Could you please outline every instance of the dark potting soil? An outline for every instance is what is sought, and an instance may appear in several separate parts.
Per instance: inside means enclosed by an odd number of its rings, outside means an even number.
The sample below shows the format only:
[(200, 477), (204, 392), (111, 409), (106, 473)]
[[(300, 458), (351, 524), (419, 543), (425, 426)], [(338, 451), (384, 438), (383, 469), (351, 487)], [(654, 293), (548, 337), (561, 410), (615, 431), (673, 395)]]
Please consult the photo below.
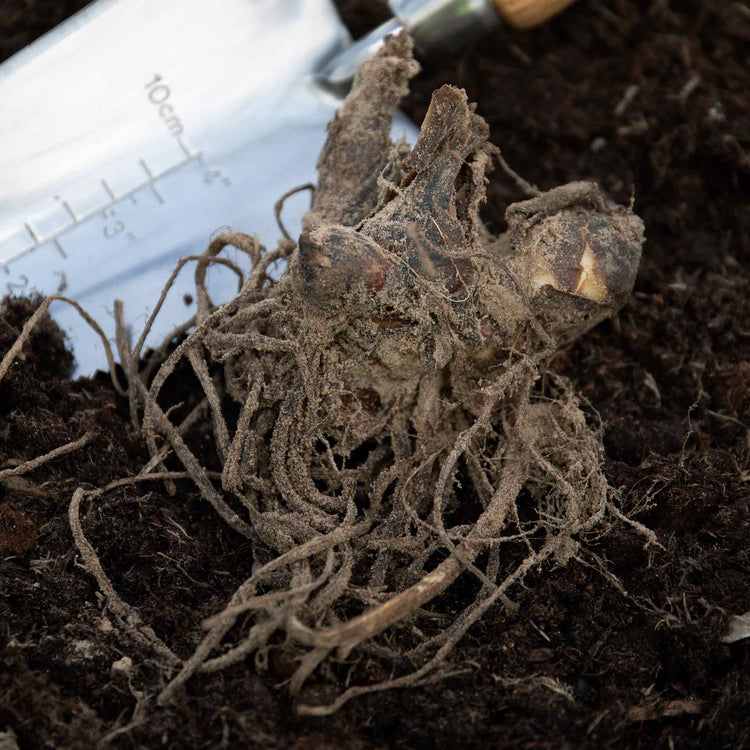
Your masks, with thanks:
[[(278, 746), (283, 747), (615, 746), (740, 747), (749, 743), (747, 642), (721, 643), (729, 617), (750, 610), (748, 579), (750, 416), (750, 203), (748, 193), (750, 16), (744, 3), (653, 0), (582, 1), (553, 22), (531, 32), (498, 31), (461, 54), (427, 59), (403, 109), (420, 123), (433, 90), (446, 81), (465, 88), (492, 129), (492, 138), (515, 169), (544, 190), (569, 180), (596, 179), (613, 200), (634, 203), (647, 228), (647, 242), (634, 296), (614, 321), (602, 324), (557, 357), (556, 367), (575, 383), (604, 421), (608, 480), (622, 492), (625, 509), (656, 532), (663, 548), (644, 551), (641, 535), (621, 525), (594, 549), (620, 583), (577, 561), (536, 573), (512, 593), (520, 611), (490, 610), (451, 655), (451, 666), (466, 673), (419, 689), (376, 694), (351, 702), (330, 718), (299, 718), (282, 686), (291, 669), (281, 649), (271, 652), (269, 671), (258, 677), (252, 662), (212, 675), (197, 676), (168, 708), (134, 712), (141, 690), (154, 690), (160, 675), (150, 653), (119, 638), (92, 577), (79, 566), (66, 515), (76, 486), (94, 487), (137, 472), (149, 458), (145, 447), (130, 429), (126, 402), (115, 396), (107, 376), (70, 381), (71, 356), (51, 321), (38, 329), (0, 388), (0, 470), (95, 431), (91, 444), (0, 486), (0, 728), (14, 731), (20, 747), (91, 747), (105, 739), (114, 747)], [(84, 527), (117, 591), (185, 658), (201, 638), (200, 622), (217, 611), (252, 568), (249, 544), (221, 523), (186, 481), (172, 498), (156, 483), (110, 492), (85, 518)], [(47, 2), (0, 4), (1, 56), (10, 54), (82, 4)], [(387, 17), (384, 3), (342, 0), (338, 7), (356, 35)], [(12, 299), (0, 314), (0, 355), (11, 346), (35, 302)], [(500, 178), (492, 180), (484, 217), (494, 232), (502, 231), (504, 208), (519, 196)], [(187, 373), (174, 402), (199, 398)], [(330, 669), (343, 685), (348, 671), (345, 664)], [(134, 660), (130, 675), (121, 658)]]

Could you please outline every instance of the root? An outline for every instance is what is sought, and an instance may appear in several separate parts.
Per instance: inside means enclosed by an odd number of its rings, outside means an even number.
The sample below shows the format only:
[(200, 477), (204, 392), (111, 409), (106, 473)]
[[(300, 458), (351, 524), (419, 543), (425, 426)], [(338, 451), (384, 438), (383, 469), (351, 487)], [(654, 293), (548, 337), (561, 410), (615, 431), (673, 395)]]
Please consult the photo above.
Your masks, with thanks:
[(0, 381), (4, 378), (12, 365), (29, 339), (35, 327), (40, 321), (52, 303), (59, 300), (72, 306), (99, 337), (104, 347), (109, 369), (112, 384), (118, 394), (125, 395), (125, 390), (120, 383), (117, 375), (113, 353), (108, 339), (99, 325), (76, 301), (58, 294), (54, 294), (45, 298), (34, 313), (25, 324), (21, 332), (16, 340), (0, 362)]
[(96, 436), (93, 432), (86, 432), (82, 437), (50, 451), (43, 455), (22, 463), (12, 468), (0, 471), (0, 482), (12, 477), (20, 476), (32, 471), (41, 466), (61, 456), (75, 451), (89, 444)]
[[(13, 344), (0, 362), (0, 381), (6, 376), (28, 342), (35, 328), (43, 318), (52, 303), (59, 300), (71, 305), (92, 328), (96, 332), (103, 344), (107, 358), (111, 380), (116, 391), (122, 395), (125, 391), (118, 380), (114, 359), (108, 339), (96, 321), (74, 300), (56, 294), (45, 298), (27, 321)], [(11, 468), (0, 470), (0, 482), (28, 473), (62, 456), (83, 448), (95, 439), (95, 433), (88, 431), (82, 436), (41, 456), (36, 457)]]
[[(84, 535), (80, 520), (80, 505), (85, 493), (82, 488), (78, 488), (74, 494), (69, 509), (69, 516), (71, 528), (75, 542), (84, 561), (85, 567), (96, 579), (107, 600), (108, 606), (120, 625), (137, 643), (152, 650), (170, 665), (179, 662), (178, 658), (156, 635), (150, 627), (144, 624), (136, 611), (119, 597), (102, 567), (98, 556)], [(90, 498), (103, 494), (103, 489), (88, 494)]]
[[(338, 649), (340, 658), (346, 658), (351, 649), (379, 633), (432, 600), (441, 593), (470, 565), (490, 540), (494, 538), (505, 524), (509, 507), (513, 504), (525, 481), (525, 462), (521, 453), (512, 446), (506, 461), (507, 467), (497, 488), (486, 509), (458, 547), (452, 550), (452, 554), (434, 570), (422, 577), (417, 583), (375, 608), (339, 627), (320, 632), (309, 631), (296, 621), (291, 621), (288, 628), (289, 634), (305, 645), (329, 650)], [(463, 452), (460, 445), (467, 442), (462, 435), (457, 441), (452, 453)], [(438, 483), (436, 498), (442, 495), (444, 481)], [(445, 466), (451, 464), (450, 457)]]
[(310, 182), (291, 189), (282, 195), (276, 202), (274, 207), (274, 211), (277, 224), (284, 238), (290, 241), (293, 241), (286, 228), (282, 220), (282, 213), (285, 201), (297, 193), (309, 190), (312, 194), (314, 200), (316, 186)]
[[(510, 589), (543, 564), (567, 565), (589, 541), (625, 519), (652, 541), (646, 528), (625, 518), (607, 495), (601, 434), (587, 423), (570, 383), (548, 372), (547, 364), (557, 348), (615, 311), (627, 296), (642, 244), (642, 226), (631, 210), (606, 205), (595, 185), (577, 183), (542, 194), (511, 170), (488, 140), (488, 128), (460, 90), (445, 86), (435, 94), (414, 150), (388, 140), (393, 111), (416, 70), (408, 38), (399, 34), (361, 70), (321, 153), (318, 182), (298, 245), (290, 239), (276, 212), (284, 238), (269, 252), (249, 235), (232, 232), (213, 237), (204, 253), (183, 259), (170, 277), (134, 348), (127, 341), (121, 305), (116, 305), (117, 345), (125, 372), (132, 425), (141, 431), (151, 457), (141, 474), (92, 492), (76, 489), (69, 509), (75, 543), (125, 633), (178, 670), (157, 698), (164, 706), (195, 673), (219, 671), (252, 655), (262, 667), (269, 647), (281, 643), (299, 662), (288, 689), (296, 695), (322, 663), (345, 659), (353, 649), (367, 650), (415, 669), (382, 682), (351, 686), (328, 706), (301, 706), (310, 716), (330, 713), (355, 696), (379, 690), (419, 685), (450, 673), (445, 664), (458, 640), (497, 602), (512, 608)], [(223, 609), (202, 623), (206, 633), (192, 655), (182, 662), (117, 594), (81, 528), (80, 502), (127, 483), (159, 480), (174, 494), (176, 478), (188, 477), (220, 518), (252, 543), (255, 571), (233, 593)], [(176, 278), (188, 262), (195, 262), (196, 316), (167, 340), (152, 363), (141, 363), (143, 346)], [(535, 197), (508, 209), (509, 233), (493, 239), (478, 217), (493, 156), (522, 190)], [(187, 416), (167, 400), (168, 384), (182, 366), (195, 373), (199, 402)], [(206, 275), (215, 262), (238, 272), (238, 294), (218, 307), (207, 294)], [(210, 435), (219, 473), (201, 464), (190, 432), (205, 422), (201, 440)], [(247, 278), (219, 254), (230, 244), (249, 256), (252, 268)], [(0, 366), (1, 378), (33, 328), (32, 322)], [(269, 276), (269, 265), (286, 257), (290, 269), (277, 281)], [(167, 471), (176, 461), (185, 472)], [(441, 595), (451, 587), (452, 605)]]
[(318, 706), (302, 704), (298, 706), (298, 713), (309, 716), (325, 716), (336, 712), (349, 700), (369, 693), (398, 688), (412, 688), (462, 673), (466, 670), (444, 672), (438, 675), (433, 674), (445, 660), (458, 641), (481, 616), (502, 597), (511, 585), (521, 582), (528, 572), (548, 558), (555, 550), (555, 543), (549, 543), (537, 553), (534, 553), (525, 559), (521, 565), (496, 588), (492, 595), (486, 598), (482, 604), (465, 613), (442, 638), (443, 642), (436, 654), (425, 664), (417, 670), (400, 678), (385, 681), (372, 685), (349, 688), (330, 704)]

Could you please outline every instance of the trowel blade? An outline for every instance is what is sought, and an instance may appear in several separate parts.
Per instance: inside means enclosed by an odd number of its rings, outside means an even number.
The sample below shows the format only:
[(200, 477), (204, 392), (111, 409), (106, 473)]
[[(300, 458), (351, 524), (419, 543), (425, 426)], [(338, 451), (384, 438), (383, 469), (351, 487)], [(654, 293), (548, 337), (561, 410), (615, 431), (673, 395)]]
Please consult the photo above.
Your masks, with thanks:
[[(122, 299), (133, 339), (137, 338), (178, 258), (202, 251), (213, 234), (223, 226), (258, 235), (265, 245), (274, 247), (280, 234), (274, 218), (274, 201), (293, 187), (315, 181), (315, 165), (327, 124), (341, 100), (319, 86), (315, 73), (351, 42), (330, 0), (161, 0), (98, 0), (0, 67), (0, 293), (61, 292), (81, 303), (114, 339), (113, 299)], [(70, 306), (56, 302), (50, 311), (73, 343), (78, 375), (106, 367), (103, 345)], [(146, 344), (155, 345), (194, 313), (192, 272), (187, 268), (172, 289)], [(208, 290), (216, 304), (231, 298), (237, 290), (237, 277), (226, 269), (211, 269)], [(287, 201), (283, 220), (294, 237), (310, 197), (302, 193)], [(417, 129), (401, 115), (394, 122), (394, 136), (414, 141)], [(228, 254), (247, 270), (243, 255)]]

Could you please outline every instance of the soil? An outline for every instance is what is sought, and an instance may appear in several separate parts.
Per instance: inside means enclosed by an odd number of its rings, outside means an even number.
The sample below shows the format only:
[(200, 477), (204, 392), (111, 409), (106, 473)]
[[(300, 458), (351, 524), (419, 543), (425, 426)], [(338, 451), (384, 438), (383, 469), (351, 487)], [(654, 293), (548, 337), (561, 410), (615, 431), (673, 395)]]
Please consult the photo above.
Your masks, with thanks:
[[(615, 319), (601, 324), (556, 357), (555, 367), (575, 383), (604, 422), (607, 479), (622, 493), (625, 510), (654, 531), (663, 547), (646, 550), (639, 532), (620, 525), (593, 550), (620, 582), (599, 572), (595, 559), (537, 571), (512, 593), (518, 614), (497, 606), (472, 628), (450, 657), (461, 674), (417, 689), (379, 693), (351, 701), (330, 718), (301, 718), (281, 685), (293, 669), (280, 648), (271, 651), (268, 671), (257, 675), (251, 660), (221, 672), (195, 677), (167, 708), (140, 713), (137, 698), (160, 678), (150, 652), (128, 647), (129, 666), (94, 579), (80, 567), (68, 524), (68, 505), (76, 486), (95, 487), (138, 471), (148, 459), (147, 447), (130, 431), (127, 401), (116, 396), (107, 376), (70, 381), (71, 356), (51, 321), (36, 331), (20, 362), (0, 384), (0, 470), (95, 431), (95, 441), (28, 474), (6, 480), (0, 491), (0, 725), (14, 732), (21, 747), (90, 747), (103, 741), (117, 747), (281, 746), (285, 747), (614, 746), (741, 747), (749, 744), (747, 642), (722, 643), (729, 617), (750, 610), (748, 578), (748, 460), (750, 456), (750, 243), (748, 78), (750, 18), (742, 3), (689, 0), (676, 9), (663, 0), (616, 0), (606, 4), (582, 0), (555, 21), (531, 32), (500, 30), (461, 54), (427, 58), (403, 109), (420, 123), (433, 91), (446, 82), (465, 88), (513, 168), (544, 191), (573, 180), (595, 179), (615, 201), (627, 203), (632, 194), (648, 238), (634, 295)], [(84, 527), (117, 591), (184, 658), (197, 646), (201, 621), (218, 611), (253, 568), (248, 542), (221, 522), (187, 481), (173, 497), (155, 483), (111, 492), (84, 519)], [(3, 3), (1, 53), (6, 56), (75, 9), (73, 2)], [(491, 180), (483, 218), (495, 234), (504, 229), (504, 208), (521, 197), (500, 178)], [(36, 302), (9, 299), (0, 315), (0, 354), (9, 349)], [(349, 0), (338, 5), (355, 36), (387, 17), (384, 4)], [(169, 398), (189, 404), (198, 400), (197, 382), (186, 374)], [(345, 683), (350, 665), (343, 664), (328, 675)]]

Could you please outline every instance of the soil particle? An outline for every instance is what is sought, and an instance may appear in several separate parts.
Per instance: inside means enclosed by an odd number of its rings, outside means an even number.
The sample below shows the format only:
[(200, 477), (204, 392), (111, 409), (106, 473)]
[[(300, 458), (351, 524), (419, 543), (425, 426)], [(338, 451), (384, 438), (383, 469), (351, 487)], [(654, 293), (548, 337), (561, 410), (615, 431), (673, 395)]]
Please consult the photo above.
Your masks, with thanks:
[(32, 521), (20, 510), (11, 503), (0, 503), (0, 555), (14, 554), (22, 556), (37, 543), (37, 531)]

